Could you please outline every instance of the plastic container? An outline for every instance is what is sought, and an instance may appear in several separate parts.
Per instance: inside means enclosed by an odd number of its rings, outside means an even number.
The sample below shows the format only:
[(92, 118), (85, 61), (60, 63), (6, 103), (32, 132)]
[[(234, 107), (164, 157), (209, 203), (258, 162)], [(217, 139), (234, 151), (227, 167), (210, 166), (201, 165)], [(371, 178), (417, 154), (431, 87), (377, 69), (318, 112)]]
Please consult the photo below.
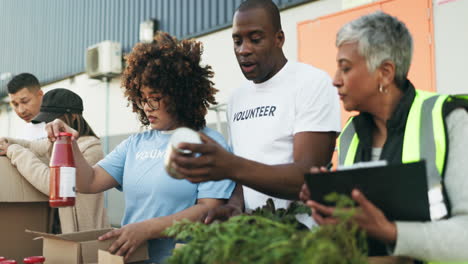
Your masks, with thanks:
[(53, 147), (50, 163), (50, 186), (49, 203), (51, 207), (59, 207), (74, 206), (76, 194), (75, 190), (76, 180), (76, 171), (72, 148), (71, 138), (72, 134), (64, 132), (61, 132), (54, 144)]
[(166, 150), (165, 159), (165, 168), (168, 174), (174, 178), (183, 180), (184, 176), (176, 172), (172, 165), (172, 162), (170, 162), (170, 157), (173, 151), (177, 151), (186, 155), (193, 155), (192, 151), (177, 148), (178, 145), (183, 142), (187, 143), (202, 144), (202, 141), (199, 134), (195, 131), (189, 128), (185, 127), (180, 127), (175, 130), (172, 135), (170, 139)]
[(41, 264), (45, 262), (45, 257), (41, 256), (34, 256), (30, 257), (24, 258), (23, 262), (25, 263), (32, 264)]

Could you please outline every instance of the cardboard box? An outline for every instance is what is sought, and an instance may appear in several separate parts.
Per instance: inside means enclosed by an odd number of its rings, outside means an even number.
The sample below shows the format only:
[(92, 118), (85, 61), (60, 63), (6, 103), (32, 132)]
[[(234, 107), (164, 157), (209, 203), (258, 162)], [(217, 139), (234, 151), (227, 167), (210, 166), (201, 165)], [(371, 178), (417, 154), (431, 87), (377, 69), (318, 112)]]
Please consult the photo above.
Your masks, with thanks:
[(123, 257), (113, 255), (106, 251), (100, 250), (98, 252), (98, 264), (124, 264), (124, 260)]
[[(56, 235), (27, 230), (26, 232), (34, 234), (38, 238), (43, 240), (43, 250), (42, 254), (46, 259), (47, 264), (93, 264), (98, 263), (98, 250), (107, 250), (116, 239), (112, 239), (103, 241), (97, 241), (98, 237), (110, 231), (112, 229), (101, 229), (99, 230), (94, 230)], [(143, 261), (148, 259), (148, 253), (147, 244), (143, 243), (132, 255), (127, 263)]]
[(25, 229), (31, 229), (43, 232), (51, 232), (52, 212), (48, 204), (48, 197), (37, 190), (23, 177), (19, 173), (15, 167), (11, 165), (10, 160), (6, 157), (0, 155), (0, 255), (12, 259), (21, 260), (25, 257), (39, 255), (41, 255), (42, 249), (42, 241), (32, 241), (33, 236), (24, 232)]
[[(124, 264), (124, 258), (121, 256), (116, 256), (106, 251), (102, 250), (98, 250), (98, 264)], [(135, 262), (132, 264), (144, 264), (147, 262), (142, 262)], [(156, 263), (151, 263), (154, 264), (158, 264)]]

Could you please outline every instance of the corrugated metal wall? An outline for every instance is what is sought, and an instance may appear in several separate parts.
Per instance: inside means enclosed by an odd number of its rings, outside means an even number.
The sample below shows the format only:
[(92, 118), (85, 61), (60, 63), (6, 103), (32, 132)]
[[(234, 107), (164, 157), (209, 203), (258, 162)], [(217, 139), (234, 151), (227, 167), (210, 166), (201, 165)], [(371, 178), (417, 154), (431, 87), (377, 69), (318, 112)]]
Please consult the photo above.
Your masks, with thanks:
[[(158, 19), (159, 29), (170, 33), (180, 38), (195, 37), (228, 26), (232, 23), (232, 16), (235, 9), (243, 0), (0, 0), (0, 76), (4, 73), (17, 74), (23, 72), (30, 72), (34, 74), (44, 83), (62, 79), (84, 71), (84, 54), (87, 47), (104, 40), (121, 41), (124, 52), (128, 52), (138, 40), (139, 34), (139, 24), (143, 21), (150, 19)], [(310, 2), (310, 0), (276, 0), (277, 5), (282, 9), (305, 2)], [(5, 86), (9, 79), (0, 80), (0, 98), (6, 95)]]

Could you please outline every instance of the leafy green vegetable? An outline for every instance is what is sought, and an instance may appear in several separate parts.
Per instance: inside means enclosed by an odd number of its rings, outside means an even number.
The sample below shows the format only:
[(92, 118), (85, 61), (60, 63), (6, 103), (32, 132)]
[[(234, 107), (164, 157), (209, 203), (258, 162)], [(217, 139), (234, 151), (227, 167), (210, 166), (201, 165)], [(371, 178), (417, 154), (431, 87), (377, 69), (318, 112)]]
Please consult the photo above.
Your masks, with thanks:
[(306, 214), (311, 215), (311, 209), (302, 203), (296, 202), (292, 202), (286, 209), (282, 208), (276, 209), (274, 203), (272, 199), (268, 199), (265, 205), (256, 209), (250, 214), (256, 216), (260, 216), (279, 222), (286, 224), (297, 225), (298, 228), (301, 228), (303, 226), (297, 221), (296, 216), (298, 214)]
[(338, 210), (336, 215), (341, 221), (338, 225), (316, 227), (311, 230), (298, 230), (294, 215), (298, 213), (308, 212), (302, 205), (295, 204), (286, 210), (282, 209), (275, 210), (273, 203), (269, 202), (266, 206), (255, 211), (253, 215), (242, 215), (234, 217), (225, 222), (216, 222), (210, 225), (185, 221), (178, 222), (166, 230), (166, 234), (177, 239), (189, 242), (184, 246), (174, 251), (173, 255), (168, 259), (167, 264), (222, 264), (226, 263), (245, 264), (278, 264), (282, 263), (307, 264), (322, 264), (367, 263), (367, 248), (365, 235), (352, 220), (353, 210), (347, 207), (353, 204), (349, 198), (333, 193), (326, 198), (336, 203), (339, 208), (347, 208)]

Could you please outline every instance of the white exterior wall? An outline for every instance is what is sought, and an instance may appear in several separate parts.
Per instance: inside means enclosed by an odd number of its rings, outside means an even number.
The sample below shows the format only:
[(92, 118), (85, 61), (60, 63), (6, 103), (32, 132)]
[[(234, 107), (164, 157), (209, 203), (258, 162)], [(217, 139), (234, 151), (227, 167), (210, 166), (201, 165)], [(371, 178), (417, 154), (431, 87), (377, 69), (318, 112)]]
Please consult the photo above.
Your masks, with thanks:
[(441, 93), (453, 94), (460, 93), (468, 94), (468, 86), (465, 82), (466, 68), (466, 63), (468, 60), (468, 48), (468, 0), (457, 0), (438, 5), (437, 2), (442, 2), (442, 0), (438, 1), (434, 0), (434, 28), (435, 50), (435, 61), (436, 83), (437, 91)]

